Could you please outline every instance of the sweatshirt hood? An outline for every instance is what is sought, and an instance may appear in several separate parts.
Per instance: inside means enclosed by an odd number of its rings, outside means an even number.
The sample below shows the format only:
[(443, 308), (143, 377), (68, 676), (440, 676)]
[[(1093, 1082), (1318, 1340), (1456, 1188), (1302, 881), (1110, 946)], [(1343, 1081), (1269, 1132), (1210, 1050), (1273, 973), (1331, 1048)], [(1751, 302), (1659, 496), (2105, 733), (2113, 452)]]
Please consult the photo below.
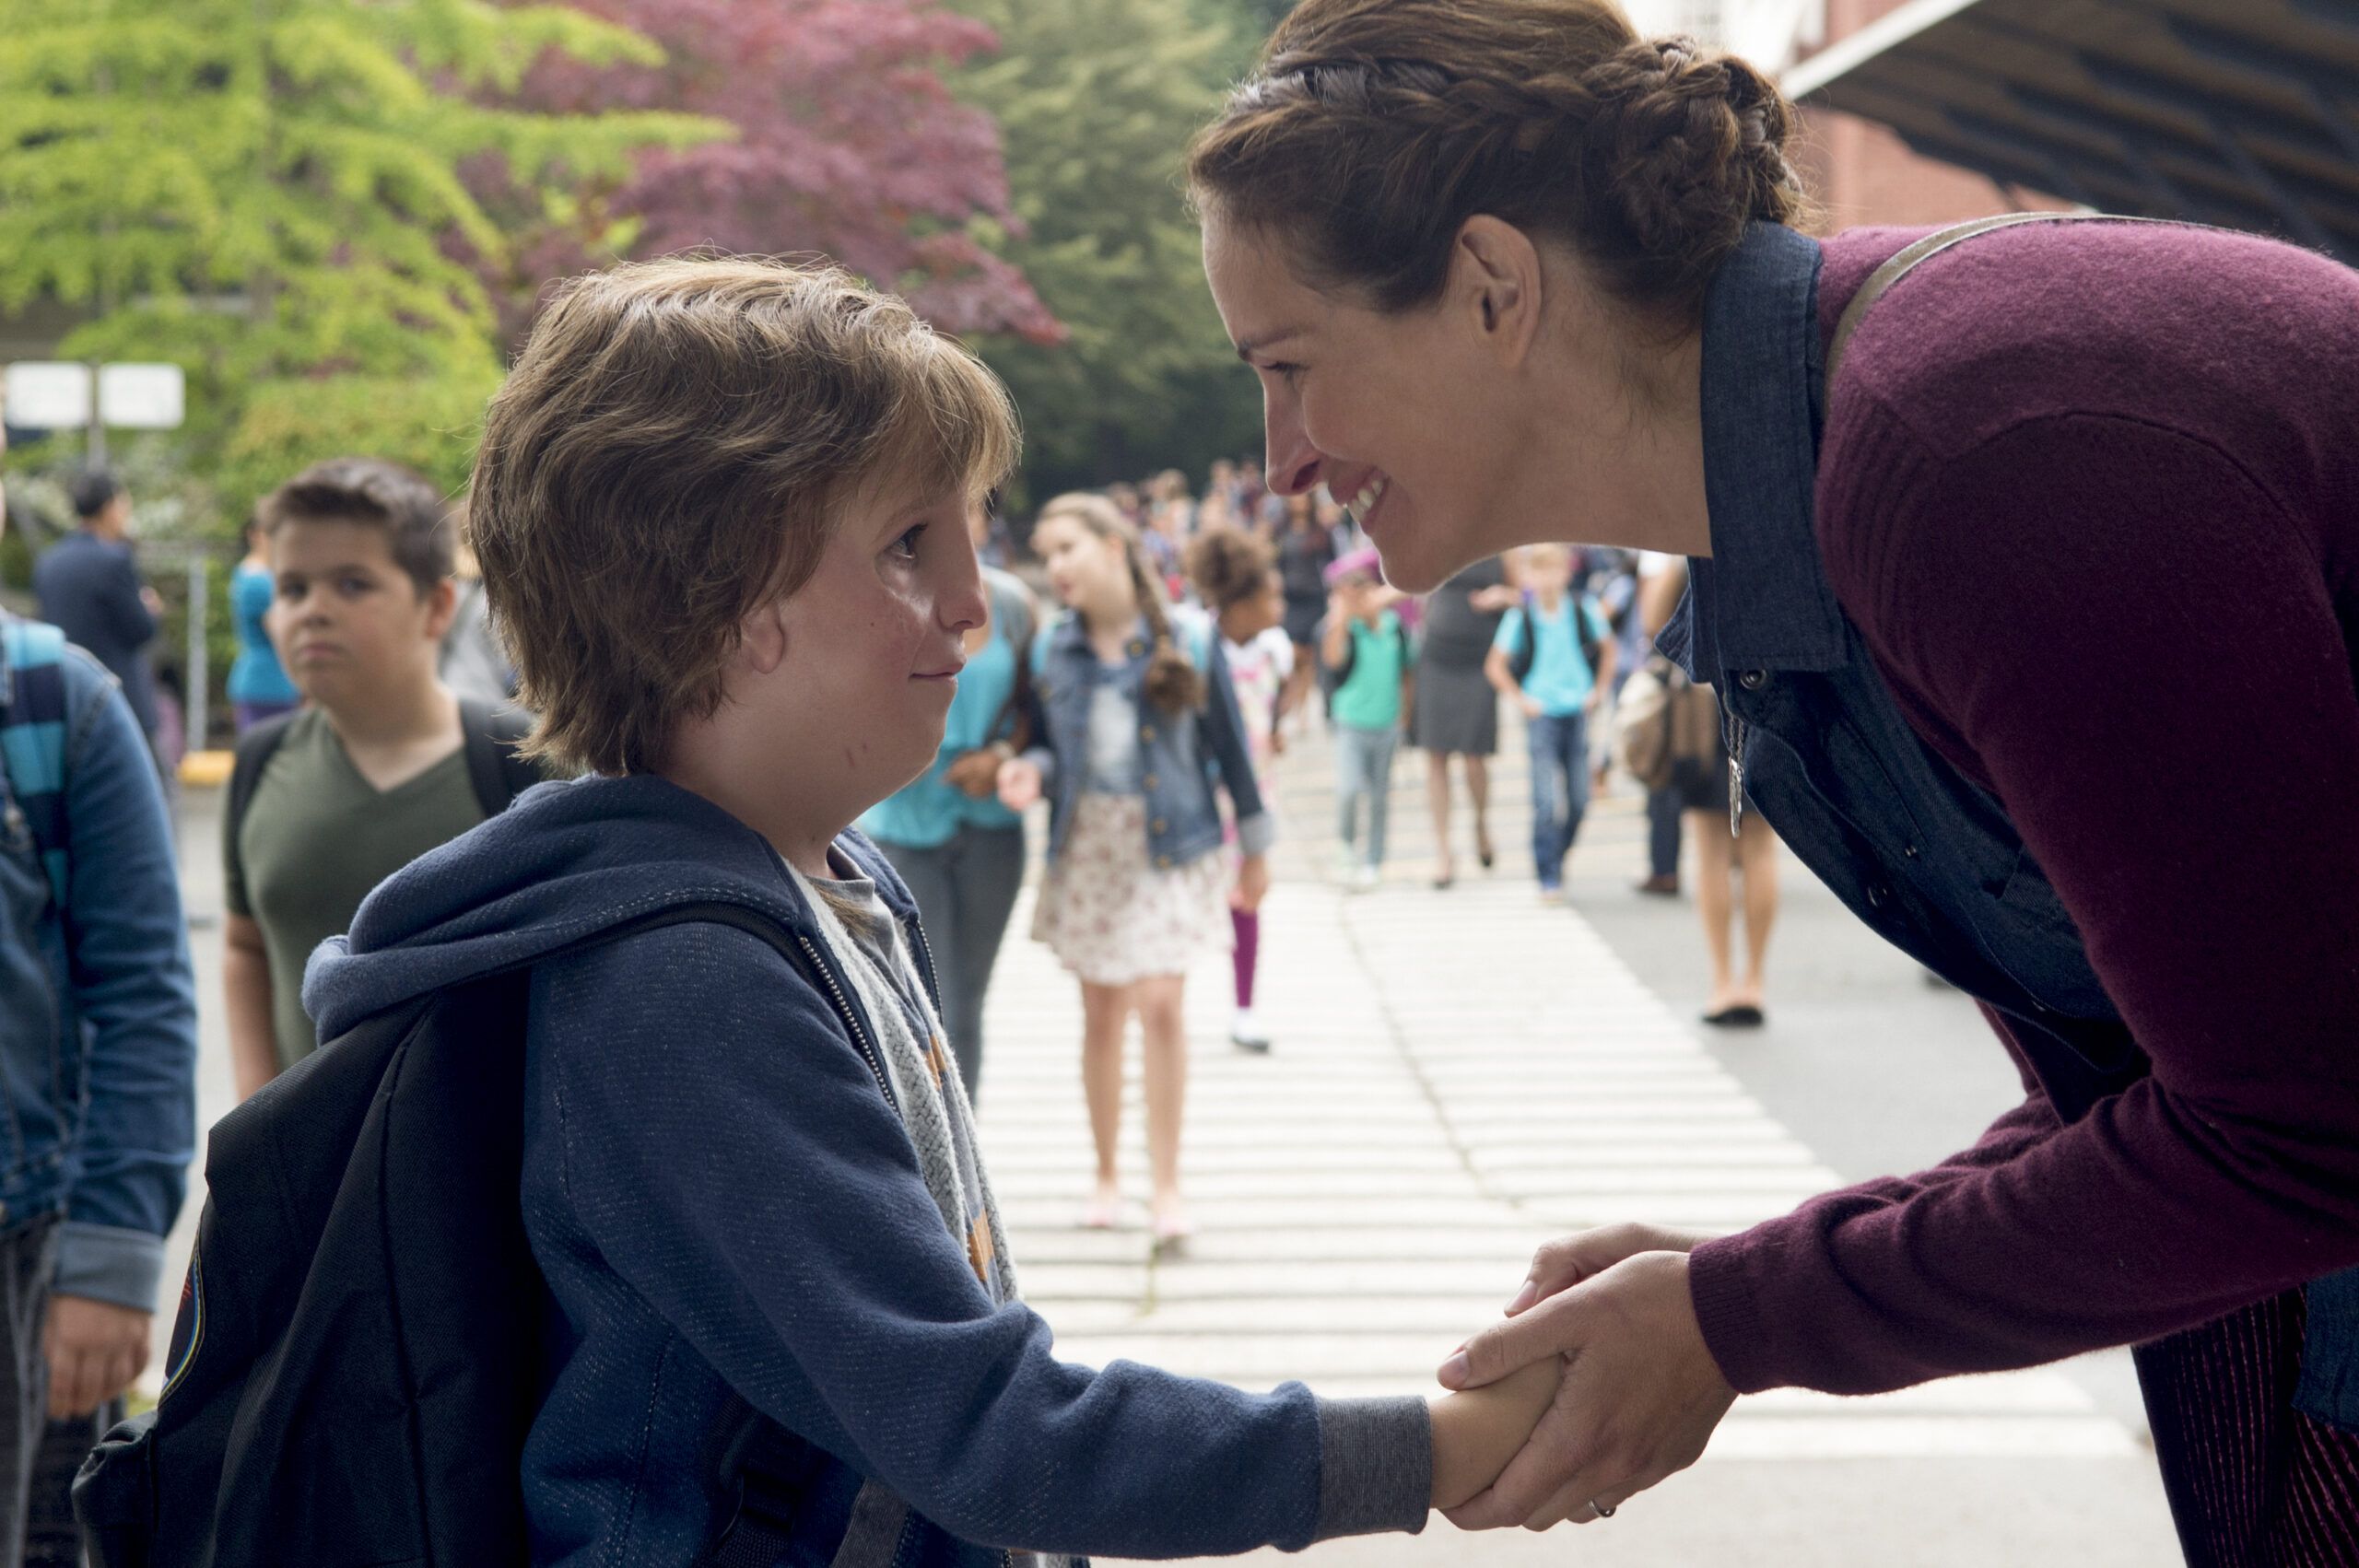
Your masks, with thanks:
[[(324, 1043), (373, 1014), (441, 989), (529, 963), (616, 927), (669, 908), (712, 902), (740, 906), (817, 941), (817, 924), (789, 872), (768, 841), (719, 806), (658, 777), (593, 777), (532, 788), (504, 813), (414, 861), (376, 887), (357, 911), (350, 933), (323, 942), (307, 965), (302, 1000)], [(843, 858), (876, 883), (888, 907), (905, 919), (915, 912), (909, 895), (880, 854), (860, 835), (848, 831), (835, 841)]]

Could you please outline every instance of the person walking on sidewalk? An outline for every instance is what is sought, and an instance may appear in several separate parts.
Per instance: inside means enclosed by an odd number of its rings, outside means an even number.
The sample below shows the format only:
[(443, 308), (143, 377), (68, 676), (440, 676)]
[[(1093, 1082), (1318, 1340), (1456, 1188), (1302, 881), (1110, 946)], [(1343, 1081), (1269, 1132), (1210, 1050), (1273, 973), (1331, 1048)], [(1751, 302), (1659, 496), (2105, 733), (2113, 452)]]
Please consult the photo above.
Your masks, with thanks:
[(1486, 660), (1485, 675), (1497, 691), (1519, 704), (1524, 716), (1531, 764), (1532, 850), (1542, 902), (1562, 903), (1564, 866), (1581, 827), (1590, 797), (1589, 720), (1611, 685), (1616, 655), (1611, 627), (1592, 599), (1572, 591), (1572, 551), (1562, 544), (1533, 544), (1519, 552), (1517, 576), (1524, 597), (1505, 614)]
[(1460, 759), (1471, 804), (1476, 860), (1487, 872), (1496, 857), (1488, 828), (1489, 761), (1496, 749), (1498, 700), (1485, 672), (1485, 661), (1504, 614), (1520, 598), (1507, 580), (1504, 558), (1488, 556), (1455, 574), (1427, 598), (1415, 665), (1415, 689), (1424, 696), (1413, 709), (1409, 743), (1426, 753), (1428, 804), (1437, 848), (1434, 886), (1447, 889), (1455, 880), (1450, 759)]
[[(1399, 598), (1382, 584), (1371, 552), (1365, 558), (1346, 557), (1335, 563), (1328, 613), (1320, 630), (1320, 655), (1323, 676), (1331, 687), (1330, 712), (1334, 726), (1338, 837), (1350, 888), (1358, 893), (1379, 885), (1386, 850), (1392, 765), (1405, 718), (1413, 704), (1414, 675), (1409, 633), (1393, 602)], [(1363, 806), (1366, 822), (1365, 838), (1359, 833)]]
[[(1724, 743), (1704, 756), (1676, 758), (1673, 776), (1661, 792), (1677, 801), (1687, 835), (1695, 846), (1696, 906), (1711, 972), (1709, 998), (1700, 1021), (1716, 1028), (1755, 1029), (1766, 1024), (1766, 959), (1779, 908), (1777, 836), (1759, 810), (1736, 810), (1734, 772)], [(1671, 620), (1688, 590), (1688, 563), (1675, 556), (1644, 582), (1641, 613), (1658, 630)], [(1733, 965), (1733, 927), (1741, 907), (1744, 928), (1745, 963), (1741, 974)], [(1707, 695), (1697, 687), (1693, 694), (1699, 703)]]
[[(1969, 1152), (1915, 1177), (1878, 1180), (1708, 1242), (1634, 1226), (1575, 1236), (1541, 1253), (1513, 1320), (1474, 1338), (1446, 1380), (1473, 1384), (1520, 1361), (1573, 1355), (1555, 1413), (1470, 1520), (1496, 1525), (1596, 1518), (1696, 1457), (1738, 1391), (1796, 1386), (1861, 1394), (2134, 1344), (2157, 1455), (2188, 1559), (2206, 1568), (2320, 1568), (2359, 1561), (2359, 998), (2350, 904), (2359, 882), (2359, 275), (2307, 250), (2240, 234), (2084, 215), (2023, 214), (1935, 233), (1879, 228), (1812, 239), (1787, 146), (1798, 119), (1766, 74), (1681, 39), (1642, 39), (1608, 0), (1303, 0), (1190, 156), (1211, 287), (1233, 341), (1263, 381), (1271, 486), (1352, 497), (1395, 584), (1426, 590), (1472, 558), (1556, 532), (1569, 495), (1607, 544), (1688, 556), (1692, 583), (1664, 648), (1721, 698), (1735, 773), (1731, 827), (1756, 813), (1864, 923), (1982, 1002), (2025, 1078), (2027, 1097)], [(2230, 593), (2189, 560), (2235, 559)]]
[(276, 593), (264, 532), (258, 518), (249, 521), (244, 532), (248, 551), (233, 573), (229, 590), (230, 606), (239, 650), (225, 686), (232, 704), (236, 735), (241, 738), (258, 725), (293, 710), (300, 703), (300, 695), (288, 675), (268, 630), (267, 616)]
[(169, 1235), (182, 1206), (196, 1133), (197, 1012), (177, 865), (161, 783), (137, 718), (111, 672), (54, 627), (0, 612), (0, 1097), (10, 1136), (0, 1173), (0, 1562), (53, 1550), (68, 1515), (63, 1484), (121, 1411), (119, 1402), (147, 1363)]
[[(1294, 650), (1283, 628), (1284, 597), (1272, 546), (1258, 535), (1227, 527), (1205, 531), (1192, 545), (1189, 559), (1191, 577), (1203, 602), (1215, 616), (1256, 776), (1265, 802), (1273, 800), (1272, 766), (1284, 743), (1279, 728)], [(1253, 1009), (1261, 948), (1261, 897), (1233, 883), (1229, 896), (1236, 1010), (1231, 1029), (1232, 1043), (1250, 1053), (1267, 1054), (1273, 1042)], [(1225, 837), (1232, 845), (1237, 838), (1232, 809), (1225, 814)]]
[(63, 630), (69, 641), (91, 653), (115, 676), (152, 749), (158, 732), (159, 716), (149, 649), (157, 636), (165, 604), (158, 591), (141, 579), (132, 543), (133, 509), (131, 495), (112, 470), (95, 466), (75, 476), (69, 492), (79, 527), (42, 553), (34, 568), (33, 582), (42, 619)]
[[(1031, 749), (1000, 766), (1000, 800), (1019, 812), (1048, 792), (1051, 804), (1048, 860), (1032, 930), (1079, 979), (1084, 1015), (1083, 1081), (1096, 1155), (1095, 1190), (1082, 1216), (1085, 1227), (1111, 1228), (1122, 1218), (1118, 1161), (1127, 1021), (1135, 1012), (1143, 1034), (1153, 1235), (1163, 1246), (1192, 1235), (1179, 1170), (1188, 1066), (1183, 1009), (1186, 971), (1199, 951), (1232, 940), (1226, 914), (1231, 885), (1256, 906), (1268, 887), (1267, 852), (1276, 831), (1255, 778), (1242, 720), (1214, 626), (1203, 616), (1174, 613), (1136, 536), (1104, 497), (1074, 494), (1051, 500), (1037, 521), (1033, 542), (1065, 611), (1035, 644), (1034, 676), (1042, 728)], [(1242, 860), (1231, 876), (1215, 785), (1229, 794)]]
[[(935, 758), (926, 772), (864, 813), (859, 823), (906, 882), (935, 945), (943, 1021), (968, 1097), (979, 1104), (983, 1055), (983, 1010), (992, 975), (1024, 879), (1025, 846), (1022, 819), (997, 800), (998, 768), (1030, 744), (1033, 720), (1029, 672), (1038, 617), (1031, 591), (1013, 574), (984, 567), (987, 619), (962, 638), (965, 657)], [(989, 538), (995, 509), (987, 497), (969, 510), (969, 536), (978, 548)]]

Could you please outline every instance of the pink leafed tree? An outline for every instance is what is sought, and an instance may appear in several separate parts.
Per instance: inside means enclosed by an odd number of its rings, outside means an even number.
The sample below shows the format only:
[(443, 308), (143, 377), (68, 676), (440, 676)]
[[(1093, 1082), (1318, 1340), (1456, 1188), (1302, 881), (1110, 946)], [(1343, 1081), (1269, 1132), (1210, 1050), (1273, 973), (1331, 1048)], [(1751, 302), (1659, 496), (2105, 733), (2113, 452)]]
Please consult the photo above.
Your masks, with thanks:
[(525, 73), (516, 96), (546, 112), (593, 114), (617, 109), (663, 109), (709, 116), (736, 127), (736, 138), (643, 155), (633, 178), (557, 219), (540, 220), (512, 257), (521, 285), (593, 263), (600, 238), (642, 258), (698, 247), (765, 254), (820, 253), (906, 297), (936, 325), (959, 334), (1010, 333), (1050, 345), (1065, 332), (1018, 271), (974, 239), (977, 220), (1018, 233), (994, 120), (950, 94), (941, 72), (996, 45), (991, 29), (930, 0), (570, 0), (576, 8), (643, 32), (665, 50), (664, 64), (594, 67), (550, 55)]

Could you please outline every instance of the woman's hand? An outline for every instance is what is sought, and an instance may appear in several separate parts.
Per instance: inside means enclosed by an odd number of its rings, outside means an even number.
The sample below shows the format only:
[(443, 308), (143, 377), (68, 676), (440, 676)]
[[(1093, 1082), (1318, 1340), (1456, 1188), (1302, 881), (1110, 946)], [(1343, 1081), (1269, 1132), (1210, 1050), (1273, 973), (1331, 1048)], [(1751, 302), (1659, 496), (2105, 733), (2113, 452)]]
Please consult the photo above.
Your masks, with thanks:
[(1239, 865), (1231, 900), (1233, 907), (1247, 912), (1257, 910), (1266, 895), (1270, 881), (1266, 857), (1257, 854), (1244, 857)]
[(996, 787), (1003, 762), (1008, 759), (1003, 750), (995, 747), (986, 747), (965, 753), (951, 762), (944, 770), (944, 781), (970, 798), (980, 800), (989, 797)]
[[(1735, 1398), (1704, 1340), (1692, 1305), (1684, 1251), (1647, 1251), (1624, 1258), (1474, 1337), (1439, 1372), (1445, 1387), (1482, 1387), (1536, 1362), (1563, 1356), (1567, 1365), (1555, 1399), (1522, 1449), (1489, 1488), (1447, 1515), (1462, 1528), (1546, 1527), (1564, 1519), (1585, 1523), (1696, 1461)], [(1527, 1289), (1541, 1288), (1537, 1273)]]
[(1043, 785), (1042, 774), (1038, 765), (1022, 756), (1008, 758), (997, 768), (996, 786), (1000, 802), (1009, 811), (1022, 813), (1040, 798)]

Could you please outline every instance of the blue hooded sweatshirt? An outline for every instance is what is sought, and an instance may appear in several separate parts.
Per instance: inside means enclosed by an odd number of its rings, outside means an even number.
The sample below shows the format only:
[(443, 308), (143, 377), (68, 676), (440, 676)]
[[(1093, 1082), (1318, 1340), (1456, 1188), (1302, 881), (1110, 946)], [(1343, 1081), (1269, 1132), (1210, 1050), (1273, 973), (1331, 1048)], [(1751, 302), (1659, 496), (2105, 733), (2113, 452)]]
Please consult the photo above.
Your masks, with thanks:
[[(800, 895), (768, 842), (715, 805), (659, 778), (638, 777), (546, 785), (382, 883), (310, 965), (303, 997), (325, 1040), (383, 1010), (665, 907), (722, 900), (762, 913), (807, 943), (819, 988), (757, 936), (709, 923), (665, 927), (536, 965), (530, 979), (521, 1199), (526, 1233), (547, 1287), (543, 1400), (522, 1459), (535, 1564), (689, 1563), (726, 1527), (735, 1501), (708, 1456), (742, 1399), (822, 1451), (792, 1520), (793, 1563), (847, 1560), (906, 1568), (1004, 1564), (1008, 1550), (1148, 1558), (1230, 1553), (1383, 1529), (1418, 1530), (1427, 1515), (1431, 1439), (1423, 1400), (1319, 1400), (1298, 1383), (1260, 1396), (1119, 1361), (1099, 1372), (1056, 1361), (1047, 1324), (1020, 1302), (994, 1306), (925, 1187), (914, 1149), (861, 1043), (874, 1036)], [(875, 883), (915, 939), (915, 905), (879, 853), (850, 833), (836, 848)]]

